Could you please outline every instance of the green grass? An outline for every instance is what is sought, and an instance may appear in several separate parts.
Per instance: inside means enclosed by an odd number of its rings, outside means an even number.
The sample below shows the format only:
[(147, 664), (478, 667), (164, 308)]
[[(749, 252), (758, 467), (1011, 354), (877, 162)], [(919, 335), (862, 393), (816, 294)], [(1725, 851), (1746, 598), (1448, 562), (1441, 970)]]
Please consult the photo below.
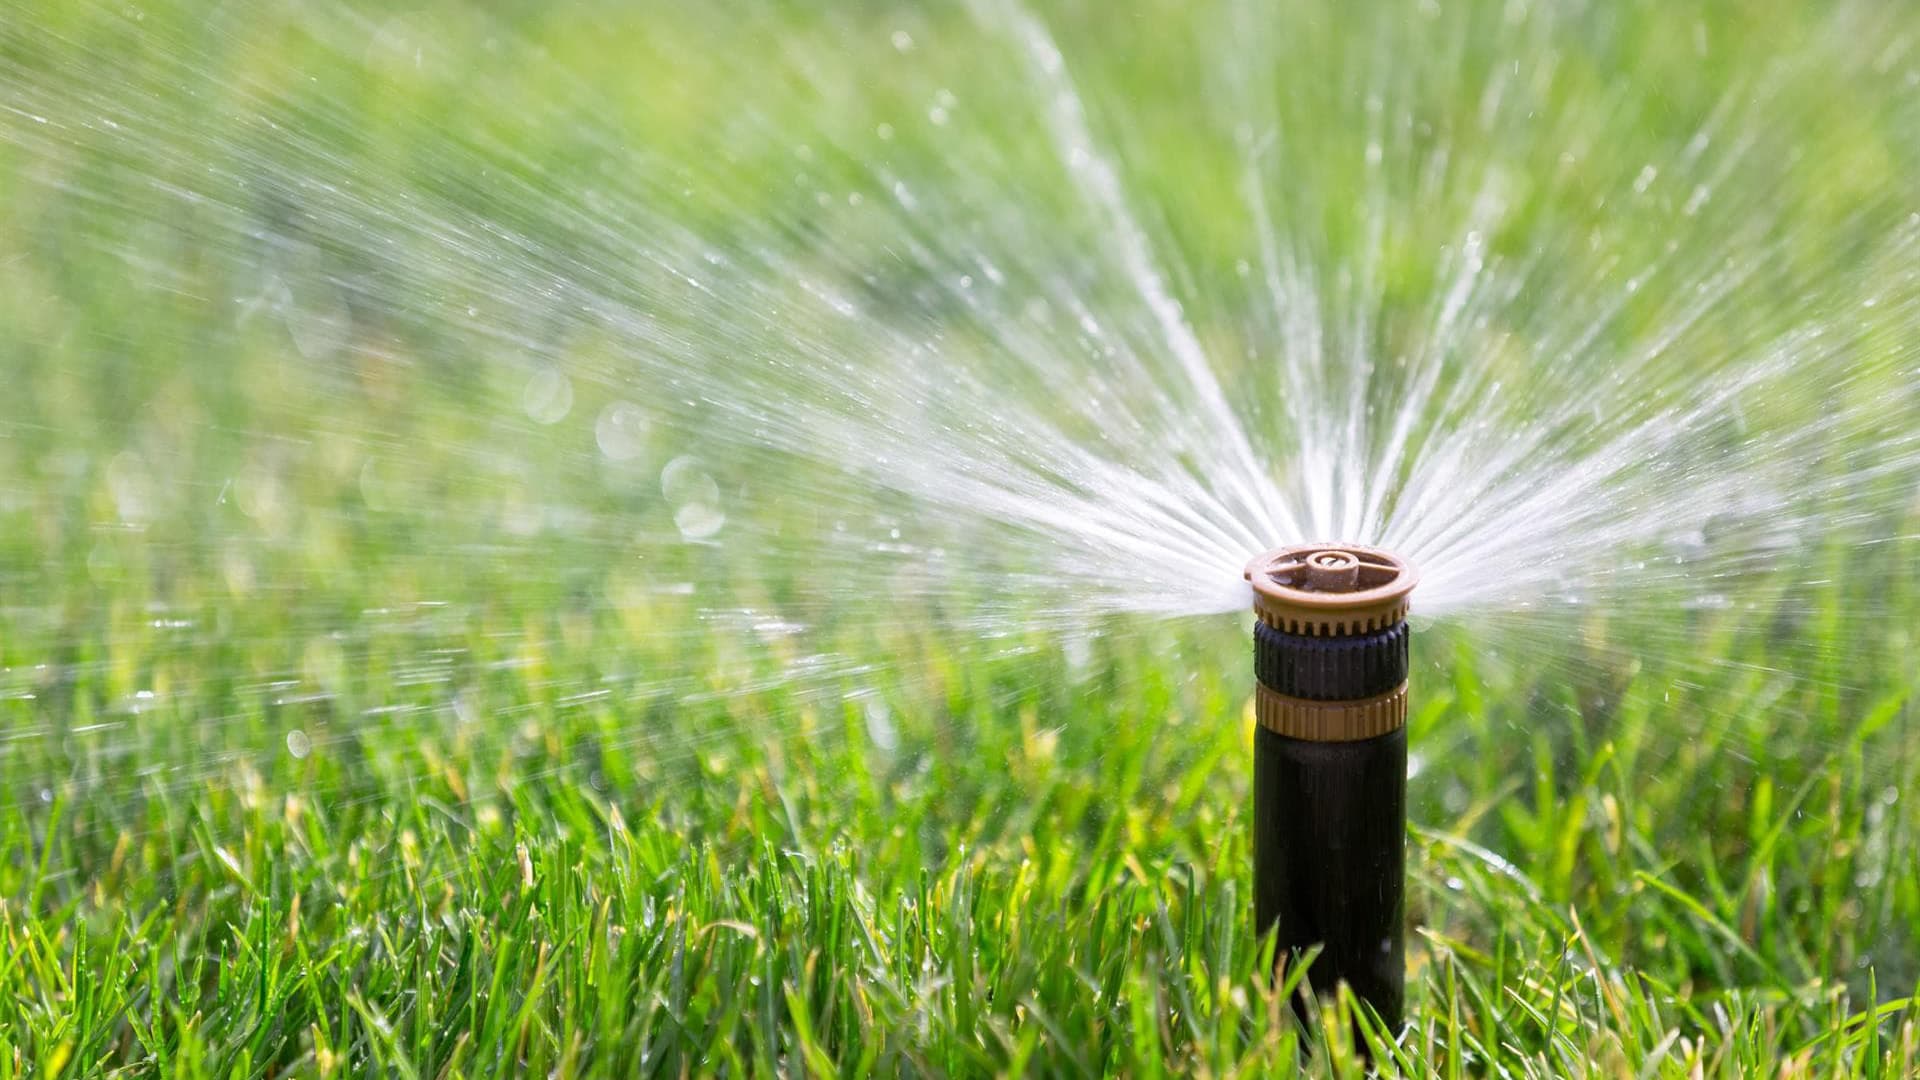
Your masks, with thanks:
[[(379, 326), (368, 335), (417, 347), (408, 363), (342, 357), (304, 364), (281, 324), (231, 316), (247, 275), (196, 255), (195, 217), (143, 181), (208, 162), (144, 160), (105, 136), (51, 165), (13, 138), (0, 146), (0, 899), (0, 1076), (948, 1075), (1361, 1075), (1344, 1009), (1297, 1020), (1250, 925), (1250, 668), (1244, 620), (1113, 620), (1073, 646), (1043, 631), (984, 641), (967, 629), (970, 597), (906, 619), (828, 608), (808, 636), (762, 635), (701, 618), (712, 594), (769, 609), (810, 582), (722, 549), (678, 544), (656, 492), (663, 430), (638, 480), (593, 452), (592, 419), (622, 388), (582, 377), (569, 423), (546, 429), (520, 419), (525, 369), (474, 362), (417, 327)], [(1915, 1076), (1920, 1068), (1920, 705), (1920, 499), (1891, 492), (1876, 530), (1908, 540), (1826, 553), (1821, 585), (1784, 570), (1743, 573), (1726, 609), (1520, 619), (1424, 629), (1415, 643), (1408, 1035), (1371, 1055), (1419, 1076)], [(337, 112), (344, 151), (380, 183), (491, 211), (498, 196), (435, 174), (434, 141), (495, 126), (534, 162), (593, 161), (571, 127), (466, 107), (465, 93), (536, 100), (557, 69), (624, 90), (606, 108), (649, 140), (688, 138), (725, 117), (652, 64), (697, 68), (719, 26), (605, 25), (513, 9), (484, 18), (450, 3), (414, 17), (478, 64), (494, 17), (548, 49), (551, 65), (502, 72), (505, 87), (437, 82), (398, 62), (367, 78), (257, 11), (199, 23), (191, 5), (153, 7), (166, 32), (74, 4), (31, 13), (92, 48), (170, 117), (192, 116), (163, 62), (180, 41), (216, 41), (230, 82), (253, 76)], [(1051, 15), (1132, 90), (1168, 141), (1139, 181), (1173, 203), (1205, 204), (1203, 146), (1149, 92), (1180, 82), (1176, 61), (1097, 45), (1114, 30), (1094, 7), (1067, 5)], [(1654, 9), (1635, 7), (1584, 53), (1570, 93), (1598, 94), (1615, 68), (1662, 72), (1666, 108), (1719, 92)], [(1837, 73), (1831, 106), (1792, 119), (1857, 152), (1825, 184), (1808, 168), (1805, 214), (1845, 217), (1851, 185), (1893, 185), (1905, 144), (1853, 107), (1863, 90)], [(801, 197), (765, 183), (789, 152), (746, 133), (738, 188), (683, 208), (716, 237), (795, 218)], [(1803, 17), (1792, 4), (1700, 16), (1736, 57), (1764, 54)], [(0, 66), (31, 84), (61, 64), (21, 23), (0, 23)], [(795, 33), (888, 29), (897, 13), (860, 8)], [(1201, 209), (1190, 242), (1231, 246), (1242, 223)], [(560, 504), (568, 517), (530, 538), (501, 524)], [(619, 363), (604, 341), (568, 342), (586, 372)], [(127, 252), (167, 265), (173, 276), (129, 272)], [(89, 203), (58, 181), (69, 175), (112, 197)], [(801, 528), (809, 508), (767, 499)], [(522, 206), (516, 224), (562, 231)], [(924, 38), (943, 20), (908, 14)]]
[[(776, 1071), (820, 1073), (1269, 1073), (1294, 1064), (1301, 1035), (1263, 978), (1261, 944), (1248, 933), (1245, 697), (1228, 630), (1188, 635), (1181, 652), (1206, 659), (1196, 684), (1141, 644), (1101, 654), (1078, 683), (1059, 657), (942, 653), (944, 694), (894, 701), (892, 748), (875, 741), (864, 709), (769, 692), (700, 710), (559, 700), (541, 686), (570, 664), (665, 662), (603, 615), (566, 630), (567, 613), (501, 649), (486, 609), (365, 642), (366, 656), (321, 703), (275, 704), (276, 692), (190, 693), (120, 721), (109, 737), (15, 738), (7, 764), (13, 788), (45, 783), (48, 800), (10, 810), (0, 840), (6, 950), (0, 1065), (10, 1076), (129, 1067), (192, 1074)], [(1556, 693), (1559, 681), (1491, 676), (1464, 653), (1434, 667), (1449, 635), (1423, 637), (1412, 850), (1413, 1030), (1400, 1053), (1414, 1072), (1596, 1073), (1910, 1075), (1920, 1053), (1912, 1008), (1915, 883), (1911, 753), (1892, 775), (1871, 762), (1914, 738), (1897, 696), (1819, 718), (1816, 702), (1774, 699), (1765, 685), (1701, 687), (1737, 715), (1717, 744), (1672, 749), (1667, 705), (1630, 686), (1591, 743), (1571, 710), (1501, 704)], [(116, 699), (116, 664), (163, 688), (212, 670), (266, 671), (287, 663), (281, 636), (247, 624), (183, 647), (158, 631), (116, 633), (113, 663), (75, 665), (68, 686), (15, 668), (15, 725), (79, 725), (81, 703)], [(394, 671), (423, 656), (452, 656), (461, 693), (500, 725), (356, 720), (357, 702), (433, 702)], [(228, 754), (208, 762), (175, 741), (218, 711)], [(317, 740), (305, 759), (271, 749), (292, 714)], [(1309, 1072), (1355, 1072), (1344, 1047), (1312, 1056)], [(9, 636), (8, 658), (34, 655), (36, 639)], [(721, 663), (701, 650), (679, 664)]]

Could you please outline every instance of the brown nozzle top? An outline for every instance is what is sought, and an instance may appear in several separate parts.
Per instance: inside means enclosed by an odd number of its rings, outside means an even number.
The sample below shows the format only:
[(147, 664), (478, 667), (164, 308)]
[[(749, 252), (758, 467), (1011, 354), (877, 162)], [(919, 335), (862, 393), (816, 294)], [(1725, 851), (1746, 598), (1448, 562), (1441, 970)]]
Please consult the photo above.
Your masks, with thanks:
[(1407, 617), (1410, 593), (1418, 581), (1418, 573), (1409, 562), (1382, 550), (1353, 545), (1309, 544), (1281, 548), (1256, 557), (1246, 567), (1244, 577), (1253, 586), (1255, 615), (1269, 626), (1281, 632), (1314, 636), (1345, 636), (1376, 632), (1392, 627)]

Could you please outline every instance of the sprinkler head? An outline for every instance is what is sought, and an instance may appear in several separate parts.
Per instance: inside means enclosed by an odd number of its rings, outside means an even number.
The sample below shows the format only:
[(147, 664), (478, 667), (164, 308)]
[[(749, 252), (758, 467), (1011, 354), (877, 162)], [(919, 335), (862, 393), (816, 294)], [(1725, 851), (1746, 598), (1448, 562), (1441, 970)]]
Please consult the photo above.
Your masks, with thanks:
[(1409, 595), (1419, 579), (1416, 570), (1403, 559), (1381, 550), (1351, 545), (1310, 544), (1282, 548), (1259, 556), (1246, 566), (1256, 618), (1257, 715), (1262, 726), (1290, 738), (1336, 742), (1371, 738), (1400, 728), (1405, 722)]
[(1243, 575), (1254, 589), (1254, 613), (1264, 623), (1280, 632), (1316, 636), (1336, 636), (1369, 633), (1390, 627), (1406, 618), (1409, 595), (1418, 582), (1418, 573), (1409, 562), (1382, 550), (1354, 545), (1307, 544), (1280, 548), (1260, 555), (1247, 564)]

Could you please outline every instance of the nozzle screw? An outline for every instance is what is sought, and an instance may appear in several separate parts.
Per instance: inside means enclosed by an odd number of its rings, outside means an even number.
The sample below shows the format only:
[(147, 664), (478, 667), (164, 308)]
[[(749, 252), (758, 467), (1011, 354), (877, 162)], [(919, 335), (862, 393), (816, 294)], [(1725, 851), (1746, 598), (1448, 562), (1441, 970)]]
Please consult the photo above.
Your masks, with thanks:
[(1351, 592), (1357, 588), (1361, 562), (1352, 554), (1344, 551), (1324, 551), (1315, 554), (1307, 560), (1306, 573), (1308, 587), (1316, 591), (1335, 592)]

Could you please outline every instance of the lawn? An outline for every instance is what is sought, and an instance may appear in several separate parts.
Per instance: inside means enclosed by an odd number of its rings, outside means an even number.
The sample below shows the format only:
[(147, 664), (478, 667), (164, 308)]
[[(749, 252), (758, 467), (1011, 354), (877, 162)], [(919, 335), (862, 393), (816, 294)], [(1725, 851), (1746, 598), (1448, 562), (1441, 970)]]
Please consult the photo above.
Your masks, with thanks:
[[(1362, 1075), (1343, 1005), (1295, 1018), (1250, 922), (1251, 666), (1247, 615), (1135, 615), (1048, 582), (1006, 532), (877, 491), (798, 434), (776, 454), (750, 437), (752, 395), (821, 395), (820, 364), (936, 337), (1043, 407), (1105, 370), (1079, 361), (1035, 374), (996, 354), (998, 304), (938, 283), (1004, 249), (1013, 284), (1059, 281), (1103, 314), (1138, 305), (1077, 259), (1102, 229), (1061, 182), (1019, 54), (962, 11), (883, 4), (683, 6), (242, 3), (46, 3), (0, 12), (0, 1076)], [(1620, 5), (1527, 22), (1524, 6), (1306, 5), (1285, 56), (1377, 53), (1376, 25), (1434, 45), (1389, 86), (1415, 117), (1390, 162), (1453, 146), (1462, 170), (1502, 162), (1521, 206), (1488, 245), (1598, 265), (1684, 239), (1677, 279), (1733, 250), (1773, 252), (1728, 334), (1752, 341), (1795, 305), (1899, 360), (1847, 386), (1882, 422), (1839, 427), (1810, 472), (1863, 478), (1800, 551), (1708, 568), (1715, 603), (1687, 603), (1698, 583), (1664, 579), (1610, 608), (1471, 607), (1416, 627), (1410, 729), (1409, 1029), (1396, 1045), (1372, 1030), (1372, 1059), (1416, 1076), (1920, 1076), (1920, 488), (1912, 485), (1920, 307), (1860, 308), (1847, 289), (1914, 272), (1868, 248), (1891, 206), (1920, 205), (1912, 18), (1767, 5)], [(1229, 25), (1165, 0), (1115, 15), (1089, 1), (1041, 6), (1186, 304), (1224, 377), (1252, 379), (1232, 271), (1250, 232), (1234, 195), (1233, 136), (1195, 107), (1265, 46), (1213, 56)], [(1750, 153), (1779, 167), (1766, 185), (1733, 174), (1717, 207), (1676, 235), (1656, 210), (1597, 210), (1593, 194), (1682, 163), (1697, 118), (1774, 93)], [(1592, 172), (1539, 184), (1560, 144), (1537, 130), (1470, 125), (1505, 54), (1560, 58), (1540, 107), (1592, 137)], [(1474, 188), (1445, 183), (1387, 244), (1382, 321), (1412, 320), (1443, 286), (1430, 253)], [(1324, 259), (1367, 242), (1332, 164), (1277, 213)], [(1295, 90), (1276, 68), (1290, 146), (1363, 146), (1334, 84)], [(845, 281), (892, 338), (800, 319), (814, 281)], [(1826, 47), (1867, 61), (1764, 79), (1768, 58)], [(896, 186), (926, 211), (874, 221), (849, 194)], [(1747, 421), (1768, 431), (1812, 422), (1823, 403), (1790, 399)], [(791, 335), (793, 366), (720, 385)], [(1781, 227), (1710, 251), (1699, 244), (1749, 216)], [(933, 550), (972, 544), (984, 554), (945, 573)]]

